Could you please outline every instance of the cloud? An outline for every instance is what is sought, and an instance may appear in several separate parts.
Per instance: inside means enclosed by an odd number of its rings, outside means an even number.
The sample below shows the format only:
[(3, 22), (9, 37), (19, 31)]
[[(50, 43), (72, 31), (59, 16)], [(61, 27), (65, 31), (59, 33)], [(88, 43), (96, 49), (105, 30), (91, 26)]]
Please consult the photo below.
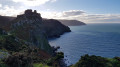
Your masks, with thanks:
[(83, 15), (85, 12), (81, 10), (68, 10), (70, 11), (65, 11), (62, 13), (64, 17), (70, 16)]
[(3, 9), (0, 9), (0, 15), (5, 16), (15, 16), (22, 13), (24, 11), (16, 9), (15, 10), (14, 6), (10, 6), (6, 5), (1, 8)]
[(84, 11), (78, 10), (68, 10), (70, 11), (56, 12), (42, 12), (42, 16), (46, 18), (50, 18), (61, 19), (66, 19), (77, 20), (82, 21), (86, 23), (119, 23), (120, 21), (120, 14), (89, 14)]
[(0, 4), (0, 7), (2, 7), (2, 4)]
[(28, 6), (38, 6), (46, 3), (47, 2), (55, 2), (57, 0), (12, 0), (13, 2), (22, 3)]
[[(71, 20), (69, 19), (73, 20), (77, 20), (82, 21), (86, 23), (120, 23), (120, 14), (89, 14), (84, 11), (78, 10), (68, 10), (70, 11), (57, 12), (53, 12), (45, 11), (47, 12), (43, 11), (37, 11), (37, 12), (42, 14), (40, 15), (44, 18), (55, 19), (66, 19)], [(14, 6), (10, 6), (7, 5), (2, 7), (4, 9), (0, 9), (0, 15), (7, 16), (15, 16), (20, 14), (24, 12), (24, 10), (16, 9), (15, 10)]]
[(98, 14), (94, 15), (90, 15), (86, 16), (88, 20), (86, 21), (88, 22), (92, 22), (103, 23), (107, 22), (105, 23), (120, 23), (120, 14)]

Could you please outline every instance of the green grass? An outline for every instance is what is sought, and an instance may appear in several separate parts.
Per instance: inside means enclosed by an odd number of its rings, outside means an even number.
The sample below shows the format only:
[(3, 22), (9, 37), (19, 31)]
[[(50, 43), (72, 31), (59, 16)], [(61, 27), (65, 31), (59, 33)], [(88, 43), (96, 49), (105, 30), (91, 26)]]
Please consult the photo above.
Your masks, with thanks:
[(51, 67), (45, 64), (40, 63), (37, 63), (33, 64), (33, 67)]

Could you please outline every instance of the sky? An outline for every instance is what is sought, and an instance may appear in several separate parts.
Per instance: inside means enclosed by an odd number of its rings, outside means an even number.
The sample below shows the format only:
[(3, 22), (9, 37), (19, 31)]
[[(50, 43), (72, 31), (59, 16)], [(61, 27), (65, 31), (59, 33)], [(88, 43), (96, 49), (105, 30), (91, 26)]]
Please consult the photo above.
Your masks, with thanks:
[(119, 5), (120, 1), (120, 0), (0, 0), (0, 15), (5, 16), (16, 16), (20, 14), (23, 14), (26, 9), (30, 9), (37, 10), (38, 13), (41, 13), (41, 15), (43, 18), (56, 19), (64, 19), (77, 20), (82, 21), (86, 23), (120, 23), (120, 7), (119, 9), (120, 3)]

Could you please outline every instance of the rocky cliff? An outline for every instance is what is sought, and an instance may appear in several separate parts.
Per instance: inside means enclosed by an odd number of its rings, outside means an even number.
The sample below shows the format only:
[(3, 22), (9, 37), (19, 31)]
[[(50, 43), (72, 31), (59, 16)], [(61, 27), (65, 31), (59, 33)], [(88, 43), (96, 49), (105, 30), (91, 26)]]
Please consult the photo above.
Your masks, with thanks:
[(20, 15), (17, 16), (17, 18), (10, 22), (9, 27), (10, 25), (10, 33), (14, 34), (16, 36), (21, 39), (25, 40), (27, 44), (28, 43), (29, 43), (33, 46), (36, 46), (43, 50), (44, 50), (50, 53), (52, 52), (52, 49), (48, 42), (47, 37), (47, 36), (44, 31), (41, 27), (42, 23), (42, 18), (39, 13), (37, 13), (36, 9), (33, 13), (32, 10), (26, 10), (24, 14)]
[(26, 42), (27, 43), (33, 45), (31, 46), (36, 46), (43, 50), (44, 50), (50, 53), (52, 52), (52, 49), (48, 42), (47, 38), (50, 37), (58, 37), (65, 32), (70, 32), (70, 28), (62, 24), (58, 21), (53, 19), (42, 19), (41, 15), (39, 13), (38, 14), (36, 10), (33, 11), (30, 9), (27, 10), (23, 13), (25, 14), (19, 15), (14, 19), (8, 23), (3, 27), (8, 33), (9, 31), (9, 34), (13, 34), (19, 38), (25, 40)]
[(66, 32), (70, 32), (71, 31), (69, 27), (64, 25), (59, 21), (54, 19), (43, 19), (43, 25), (42, 25), (45, 31), (49, 38), (54, 37), (61, 37), (59, 36)]

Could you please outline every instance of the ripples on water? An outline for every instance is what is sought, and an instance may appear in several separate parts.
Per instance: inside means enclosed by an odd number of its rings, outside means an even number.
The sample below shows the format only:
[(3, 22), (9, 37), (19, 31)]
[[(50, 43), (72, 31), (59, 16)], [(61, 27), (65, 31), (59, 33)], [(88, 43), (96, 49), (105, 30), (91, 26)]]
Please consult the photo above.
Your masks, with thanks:
[(65, 54), (65, 59), (67, 59), (69, 60), (65, 62), (68, 64), (68, 65), (76, 63), (80, 58), (80, 56), (85, 55), (83, 54), (96, 55), (105, 57), (109, 57), (120, 56), (120, 24), (89, 24), (85, 26), (70, 26), (70, 27), (72, 31), (73, 32), (67, 33), (63, 35), (59, 38), (54, 39), (50, 39), (49, 41), (52, 46), (59, 46), (62, 48), (58, 51), (63, 51)]

